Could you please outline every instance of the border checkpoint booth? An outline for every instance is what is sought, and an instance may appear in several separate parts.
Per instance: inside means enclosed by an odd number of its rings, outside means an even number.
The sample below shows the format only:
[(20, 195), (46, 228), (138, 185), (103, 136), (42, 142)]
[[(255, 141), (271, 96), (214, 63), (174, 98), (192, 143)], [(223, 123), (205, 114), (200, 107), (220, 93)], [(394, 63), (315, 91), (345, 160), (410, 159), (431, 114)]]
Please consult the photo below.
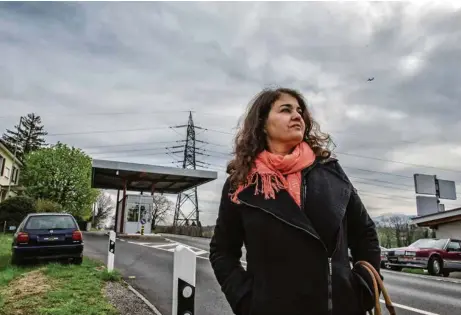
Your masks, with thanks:
[[(217, 172), (170, 167), (105, 160), (98, 160), (96, 159), (92, 161), (92, 188), (117, 190), (117, 196), (115, 228), (115, 232), (119, 234), (137, 234), (141, 230), (142, 222), (146, 221), (144, 231), (145, 234), (151, 234), (153, 203), (153, 196), (154, 192), (158, 193), (177, 194), (190, 189), (214, 180), (217, 178)], [(126, 194), (130, 191), (142, 192), (139, 194)], [(122, 192), (122, 198), (119, 197)]]

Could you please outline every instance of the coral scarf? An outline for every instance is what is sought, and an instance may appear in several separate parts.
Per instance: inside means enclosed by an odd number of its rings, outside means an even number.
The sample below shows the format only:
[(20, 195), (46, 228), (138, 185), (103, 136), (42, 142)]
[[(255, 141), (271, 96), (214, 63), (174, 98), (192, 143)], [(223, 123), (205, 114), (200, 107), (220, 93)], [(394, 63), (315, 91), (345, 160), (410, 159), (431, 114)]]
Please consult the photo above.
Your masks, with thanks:
[(300, 207), (301, 203), (300, 188), (301, 184), (301, 171), (314, 163), (316, 157), (309, 145), (304, 141), (295, 147), (292, 153), (284, 156), (276, 155), (265, 150), (259, 154), (255, 161), (255, 166), (248, 175), (246, 184), (239, 186), (231, 196), (233, 202), (238, 203), (237, 196), (240, 192), (251, 184), (255, 184), (255, 195), (259, 193), (263, 193), (266, 199), (270, 198), (275, 199), (275, 193), (282, 189), (286, 189)]

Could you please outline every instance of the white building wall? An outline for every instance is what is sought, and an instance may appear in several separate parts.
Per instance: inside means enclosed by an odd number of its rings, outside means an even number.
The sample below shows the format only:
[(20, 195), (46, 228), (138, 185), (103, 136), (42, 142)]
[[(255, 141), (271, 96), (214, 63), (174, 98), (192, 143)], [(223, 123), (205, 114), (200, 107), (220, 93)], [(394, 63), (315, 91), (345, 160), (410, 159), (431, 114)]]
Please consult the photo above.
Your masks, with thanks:
[(439, 225), (437, 230), (436, 231), (436, 237), (439, 238), (452, 238), (461, 239), (461, 221), (455, 221), (457, 222), (453, 222)]

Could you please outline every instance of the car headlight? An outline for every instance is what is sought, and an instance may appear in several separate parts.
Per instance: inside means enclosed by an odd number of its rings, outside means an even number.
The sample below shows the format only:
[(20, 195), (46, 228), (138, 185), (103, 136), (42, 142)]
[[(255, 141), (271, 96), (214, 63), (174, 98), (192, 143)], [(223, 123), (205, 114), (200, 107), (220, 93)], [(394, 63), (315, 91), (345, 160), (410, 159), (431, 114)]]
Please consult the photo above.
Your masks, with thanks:
[(416, 256), (416, 252), (406, 251), (405, 254), (407, 256)]

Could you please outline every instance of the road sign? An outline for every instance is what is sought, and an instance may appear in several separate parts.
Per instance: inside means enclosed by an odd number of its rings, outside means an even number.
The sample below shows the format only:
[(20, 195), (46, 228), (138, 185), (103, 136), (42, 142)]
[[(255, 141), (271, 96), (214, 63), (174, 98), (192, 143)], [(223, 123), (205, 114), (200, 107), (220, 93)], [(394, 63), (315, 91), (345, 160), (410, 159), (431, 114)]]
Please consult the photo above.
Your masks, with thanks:
[(436, 177), (432, 175), (416, 174), (414, 174), (415, 191), (417, 194), (432, 195), (436, 196)]
[(146, 220), (144, 219), (145, 218), (141, 219), (140, 223), (143, 225), (146, 224)]
[(423, 216), (433, 214), (439, 212), (439, 207), (438, 198), (434, 196), (416, 196), (417, 211), (417, 215), (419, 216)]
[(439, 197), (442, 199), (456, 200), (457, 199), (455, 182), (454, 181), (442, 180), (438, 180), (439, 190)]

